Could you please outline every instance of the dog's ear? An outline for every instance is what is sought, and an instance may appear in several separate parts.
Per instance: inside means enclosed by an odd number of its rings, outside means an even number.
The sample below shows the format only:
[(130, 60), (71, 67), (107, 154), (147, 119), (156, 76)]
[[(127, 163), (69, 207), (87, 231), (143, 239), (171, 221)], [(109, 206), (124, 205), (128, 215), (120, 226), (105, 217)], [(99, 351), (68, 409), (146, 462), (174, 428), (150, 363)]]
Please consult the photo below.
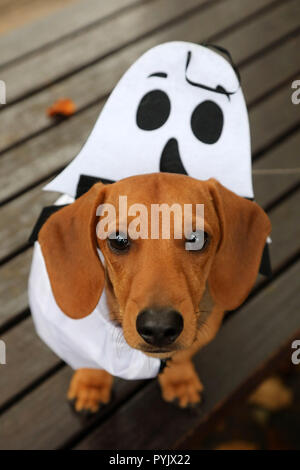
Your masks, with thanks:
[(237, 195), (224, 187), (214, 179), (209, 179), (208, 185), (219, 220), (220, 230), (220, 241), (211, 269), (209, 279), (210, 290), (215, 302), (225, 310), (232, 310), (241, 305), (248, 295), (256, 280), (266, 239), (271, 230), (270, 220), (262, 208), (255, 203)]
[(105, 187), (102, 183), (97, 183), (85, 194), (68, 206), (61, 209), (50, 217), (41, 229), (38, 238), (45, 261), (51, 286), (56, 302), (62, 311), (71, 318), (78, 319), (89, 315), (95, 308), (100, 298), (104, 285), (104, 270), (98, 255), (96, 240), (96, 212), (98, 205), (104, 201)]

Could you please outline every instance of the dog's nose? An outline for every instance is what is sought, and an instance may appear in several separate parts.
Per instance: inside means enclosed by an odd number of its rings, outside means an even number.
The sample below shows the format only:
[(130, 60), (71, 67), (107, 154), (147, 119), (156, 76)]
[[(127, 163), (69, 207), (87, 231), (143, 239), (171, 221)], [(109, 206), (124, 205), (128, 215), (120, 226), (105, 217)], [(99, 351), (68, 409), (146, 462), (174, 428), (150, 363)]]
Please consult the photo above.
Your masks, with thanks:
[(178, 311), (168, 308), (149, 308), (143, 310), (138, 314), (136, 322), (136, 327), (139, 334), (146, 342), (152, 345), (160, 347), (164, 347), (173, 343), (183, 330), (183, 320), (182, 316)]

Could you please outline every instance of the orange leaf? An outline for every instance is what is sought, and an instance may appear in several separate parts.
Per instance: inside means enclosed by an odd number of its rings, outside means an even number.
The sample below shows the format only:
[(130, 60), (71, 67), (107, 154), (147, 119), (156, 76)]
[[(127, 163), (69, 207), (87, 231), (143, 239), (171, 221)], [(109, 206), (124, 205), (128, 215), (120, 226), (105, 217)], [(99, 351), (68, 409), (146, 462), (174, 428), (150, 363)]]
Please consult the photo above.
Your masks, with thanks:
[(65, 117), (73, 115), (75, 113), (76, 109), (75, 103), (70, 99), (66, 98), (67, 99), (61, 99), (55, 102), (52, 106), (47, 109), (47, 115), (50, 117)]

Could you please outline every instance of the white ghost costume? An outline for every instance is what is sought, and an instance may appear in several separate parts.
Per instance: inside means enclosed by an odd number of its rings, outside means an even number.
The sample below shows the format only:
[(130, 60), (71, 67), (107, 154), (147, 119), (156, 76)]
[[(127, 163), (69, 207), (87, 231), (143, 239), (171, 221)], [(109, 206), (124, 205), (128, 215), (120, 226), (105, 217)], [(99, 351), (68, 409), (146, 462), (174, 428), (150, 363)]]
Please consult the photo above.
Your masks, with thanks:
[[(137, 174), (143, 174), (161, 171), (185, 173), (202, 181), (214, 176), (227, 188), (244, 197), (253, 199), (250, 136), (247, 109), (236, 72), (227, 60), (207, 47), (185, 42), (169, 42), (150, 49), (135, 62), (123, 76), (109, 97), (86, 143), (76, 158), (52, 181), (43, 189), (61, 192), (66, 195), (57, 204), (70, 203), (75, 196), (80, 175), (88, 175), (114, 181)], [(74, 369), (86, 367), (104, 369), (113, 375), (128, 379), (152, 378), (158, 374), (161, 362), (129, 347), (123, 336), (122, 330), (110, 323), (104, 292), (95, 310), (88, 316), (79, 320), (70, 319), (59, 308), (54, 299), (39, 242), (35, 242), (33, 261), (29, 281), (29, 297), (32, 314), (38, 334), (58, 355)]]

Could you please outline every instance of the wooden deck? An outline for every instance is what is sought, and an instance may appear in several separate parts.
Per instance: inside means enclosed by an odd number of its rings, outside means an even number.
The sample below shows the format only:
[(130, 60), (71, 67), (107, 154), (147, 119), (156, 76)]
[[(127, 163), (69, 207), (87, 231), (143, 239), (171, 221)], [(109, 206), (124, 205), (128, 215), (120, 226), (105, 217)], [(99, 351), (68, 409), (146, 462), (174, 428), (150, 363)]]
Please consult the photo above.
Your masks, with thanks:
[[(290, 341), (300, 335), (300, 242), (300, 174), (263, 174), (257, 170), (299, 167), (300, 139), (300, 105), (291, 104), (292, 81), (300, 78), (300, 0), (106, 0), (66, 1), (66, 7), (44, 12), (0, 37), (0, 79), (7, 83), (7, 105), (0, 105), (0, 300), (0, 338), (6, 342), (7, 365), (0, 365), (0, 449), (48, 449), (59, 448), (104, 449), (189, 448), (190, 442), (205, 431), (207, 424), (252, 389), (269, 369), (275, 367), (281, 354), (290, 354)], [(196, 357), (196, 366), (206, 387), (205, 400), (201, 408), (190, 411), (179, 410), (161, 400), (157, 383), (116, 381), (114, 401), (95, 418), (83, 421), (73, 414), (65, 399), (68, 383), (72, 372), (36, 337), (27, 303), (27, 281), (32, 252), (26, 241), (42, 207), (50, 204), (57, 198), (57, 194), (41, 192), (41, 188), (73, 158), (84, 143), (109, 93), (130, 64), (150, 47), (168, 40), (183, 40), (197, 42), (208, 40), (228, 48), (241, 72), (243, 88), (249, 109), (252, 138), (255, 196), (268, 213), (273, 225), (271, 252), (274, 275), (272, 280), (260, 279), (246, 304), (227, 319), (216, 340)], [(45, 109), (60, 97), (71, 97), (79, 109), (72, 118), (59, 123), (48, 120)], [(23, 6), (38, 3), (23, 0)], [(145, 409), (152, 411), (145, 419)]]

